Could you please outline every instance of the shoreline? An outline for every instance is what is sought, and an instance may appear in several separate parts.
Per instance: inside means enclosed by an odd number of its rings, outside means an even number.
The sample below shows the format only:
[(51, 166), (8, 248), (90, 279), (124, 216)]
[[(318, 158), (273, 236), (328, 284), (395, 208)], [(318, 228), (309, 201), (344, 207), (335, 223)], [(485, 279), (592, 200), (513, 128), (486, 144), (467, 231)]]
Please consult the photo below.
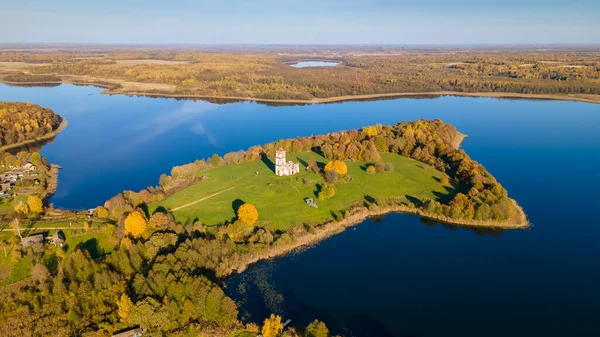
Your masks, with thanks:
[(452, 219), (445, 216), (426, 212), (420, 209), (401, 205), (385, 207), (375, 211), (362, 207), (352, 212), (350, 216), (338, 222), (329, 220), (320, 226), (315, 227), (316, 233), (314, 234), (307, 233), (295, 238), (293, 242), (285, 245), (274, 248), (272, 247), (263, 252), (254, 255), (243, 261), (234, 269), (228, 270), (227, 273), (220, 277), (224, 278), (244, 272), (248, 267), (260, 261), (283, 256), (301, 248), (316, 244), (363, 222), (369, 218), (394, 213), (414, 215), (427, 219), (438, 221), (443, 224), (475, 228), (485, 228), (502, 230), (511, 229), (527, 229), (530, 225), (523, 210), (514, 199), (509, 199), (513, 202), (513, 206), (516, 213), (513, 219), (498, 221), (485, 221), (466, 219)]
[(5, 151), (10, 150), (22, 147), (31, 144), (43, 141), (49, 140), (55, 137), (63, 130), (68, 126), (68, 122), (65, 118), (61, 116), (62, 120), (58, 128), (51, 132), (37, 138), (23, 141), (18, 143), (7, 145), (0, 147), (0, 151)]
[[(600, 95), (588, 94), (528, 94), (505, 92), (470, 92), (448, 91), (414, 92), (381, 93), (377, 94), (353, 95), (337, 96), (325, 98), (314, 98), (309, 100), (291, 99), (272, 99), (238, 96), (206, 95), (198, 95), (150, 92), (121, 90), (111, 90), (108, 82), (115, 85), (120, 85), (120, 82), (111, 82), (111, 79), (99, 79), (98, 82), (88, 81), (80, 81), (68, 79), (64, 79), (60, 81), (22, 82), (11, 82), (0, 79), (0, 83), (12, 85), (29, 85), (62, 84), (87, 85), (99, 87), (107, 89), (100, 94), (144, 96), (163, 98), (202, 99), (211, 100), (209, 99), (240, 101), (252, 101), (262, 103), (303, 104), (317, 104), (367, 100), (372, 99), (399, 98), (433, 96), (485, 97), (491, 98), (548, 100), (573, 101), (595, 104), (600, 104)], [(141, 84), (153, 84), (149, 83), (138, 82)]]
[[(357, 101), (373, 99), (396, 98), (405, 98), (425, 96), (443, 96), (478, 97), (518, 99), (552, 100), (571, 101), (576, 101), (595, 104), (600, 104), (600, 95), (595, 95), (599, 97), (589, 97), (573, 95), (533, 94), (508, 93), (488, 92), (462, 92), (450, 91), (428, 92), (412, 92), (390, 93), (361, 95), (343, 96), (337, 96), (326, 98), (316, 98), (309, 100), (297, 100), (291, 99), (287, 100), (255, 98), (251, 97), (225, 96), (197, 95), (173, 94), (119, 91), (112, 91), (108, 89), (101, 94), (118, 95), (148, 96), (162, 98), (212, 99), (242, 101), (251, 101), (263, 103), (302, 104), (317, 104), (332, 103), (350, 101)], [(105, 88), (106, 86), (97, 85)]]

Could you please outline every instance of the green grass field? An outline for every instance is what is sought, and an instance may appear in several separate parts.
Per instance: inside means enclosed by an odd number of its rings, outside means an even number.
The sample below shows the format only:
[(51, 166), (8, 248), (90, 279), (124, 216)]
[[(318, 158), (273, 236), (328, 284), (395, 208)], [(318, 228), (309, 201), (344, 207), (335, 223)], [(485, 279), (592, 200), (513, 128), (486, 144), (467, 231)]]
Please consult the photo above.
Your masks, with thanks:
[(66, 240), (66, 244), (68, 248), (67, 253), (73, 252), (77, 246), (88, 251), (93, 258), (97, 257), (106, 253), (110, 253), (118, 244), (118, 240), (114, 237), (105, 233), (91, 233), (72, 235), (67, 231), (65, 231)]
[(11, 284), (26, 278), (30, 276), (32, 271), (32, 262), (28, 257), (24, 257), (10, 269), (9, 277), (5, 280), (0, 283), (0, 287)]
[[(285, 177), (277, 177), (270, 167), (261, 161), (232, 165), (203, 172), (206, 179), (172, 195), (162, 201), (148, 205), (151, 213), (159, 207), (171, 210), (222, 191), (225, 192), (173, 212), (177, 221), (186, 222), (196, 219), (208, 225), (216, 225), (235, 218), (235, 206), (241, 201), (254, 204), (259, 212), (259, 221), (272, 230), (280, 229), (284, 230), (298, 223), (315, 223), (332, 218), (332, 211), (346, 210), (352, 203), (362, 200), (367, 196), (375, 197), (404, 196), (436, 198), (436, 194), (449, 194), (452, 190), (451, 186), (444, 186), (438, 181), (444, 174), (433, 168), (412, 159), (394, 154), (382, 153), (382, 162), (391, 162), (394, 167), (393, 172), (369, 174), (364, 170), (365, 162), (347, 162), (349, 175), (355, 179), (348, 184), (342, 180), (336, 185), (337, 192), (333, 198), (319, 201), (316, 197), (317, 185), (324, 182), (322, 176), (305, 169), (306, 164), (313, 155), (319, 163), (325, 164), (326, 160), (317, 154), (309, 152), (287, 155), (288, 160), (300, 161), (301, 170), (299, 174)], [(319, 206), (317, 210), (306, 204), (303, 198), (313, 198)], [(310, 180), (309, 184), (303, 183), (305, 179)]]

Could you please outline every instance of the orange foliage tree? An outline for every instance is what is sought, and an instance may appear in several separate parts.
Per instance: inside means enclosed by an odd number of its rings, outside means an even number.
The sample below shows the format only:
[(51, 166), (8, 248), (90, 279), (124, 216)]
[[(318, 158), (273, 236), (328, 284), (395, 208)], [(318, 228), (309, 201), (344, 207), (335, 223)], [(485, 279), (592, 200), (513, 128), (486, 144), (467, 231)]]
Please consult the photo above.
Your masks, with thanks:
[(125, 223), (125, 233), (134, 237), (138, 237), (147, 229), (148, 225), (147, 221), (145, 217), (142, 213), (138, 211), (134, 211), (129, 214), (125, 220), (124, 225)]
[(252, 204), (248, 203), (244, 203), (244, 204), (240, 206), (237, 212), (238, 219), (249, 225), (253, 225), (258, 219), (258, 214), (257, 210)]
[(326, 165), (324, 169), (324, 171), (334, 171), (338, 173), (339, 175), (343, 175), (347, 174), (347, 166), (344, 162), (339, 160), (334, 160), (336, 161), (329, 161)]

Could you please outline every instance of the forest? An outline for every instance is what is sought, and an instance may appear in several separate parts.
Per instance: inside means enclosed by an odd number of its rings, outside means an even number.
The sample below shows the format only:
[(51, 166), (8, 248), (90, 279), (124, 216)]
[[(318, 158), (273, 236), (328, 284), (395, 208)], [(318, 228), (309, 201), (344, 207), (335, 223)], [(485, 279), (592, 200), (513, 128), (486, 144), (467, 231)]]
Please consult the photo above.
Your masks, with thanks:
[(11, 145), (22, 142), (35, 139), (57, 130), (63, 119), (54, 113), (51, 109), (41, 107), (41, 106), (29, 103), (11, 102), (0, 102), (0, 146)]
[[(325, 135), (285, 140), (202, 160), (173, 168), (170, 175), (160, 176), (160, 185), (137, 192), (124, 191), (97, 208), (93, 214), (94, 222), (103, 224), (94, 229), (96, 234), (114, 238), (118, 243), (112, 250), (105, 250), (94, 237), (74, 247), (35, 246), (13, 252), (13, 258), (32, 261), (31, 276), (0, 289), (0, 294), (5, 300), (0, 303), (0, 336), (71, 336), (105, 336), (140, 325), (148, 336), (228, 336), (243, 332), (252, 336), (259, 332), (268, 337), (283, 336), (327, 337), (329, 333), (323, 323), (316, 321), (303, 328), (282, 330), (281, 316), (272, 316), (261, 322), (242, 324), (238, 319), (238, 310), (234, 301), (226, 295), (221, 286), (223, 278), (235, 272), (261, 254), (293, 247), (294, 242), (323, 230), (326, 224), (297, 226), (285, 231), (272, 231), (259, 225), (257, 209), (249, 203), (240, 206), (235, 221), (219, 226), (207, 226), (199, 221), (177, 222), (168, 210), (158, 209), (149, 213), (148, 205), (195, 183), (202, 184), (202, 173), (208, 170), (241, 163), (261, 160), (281, 146), (288, 151), (315, 151), (331, 161), (322, 169), (309, 162), (311, 169), (323, 174), (332, 185), (346, 174), (345, 161), (362, 160), (372, 163), (373, 173), (389, 171), (389, 166), (382, 162), (380, 153), (392, 153), (409, 157), (432, 166), (443, 172), (460, 191), (449, 199), (441, 197), (436, 200), (408, 200), (404, 198), (367, 198), (335, 213), (332, 222), (341, 221), (362, 209), (372, 209), (398, 204), (451, 218), (487, 221), (501, 221), (514, 217), (515, 209), (504, 188), (479, 164), (470, 159), (458, 146), (463, 137), (454, 126), (438, 121), (421, 120), (388, 126), (379, 125)], [(18, 219), (10, 224), (19, 227)]]
[[(437, 51), (428, 53), (418, 51), (389, 54), (368, 54), (346, 53), (333, 56), (329, 54), (316, 58), (338, 61), (340, 65), (333, 67), (312, 67), (300, 69), (288, 66), (295, 62), (312, 58), (301, 54), (247, 53), (206, 53), (181, 50), (134, 52), (76, 53), (21, 53), (5, 52), (0, 55), (0, 62), (23, 62), (33, 65), (26, 72), (53, 79), (57, 76), (73, 76), (72, 80), (91, 79), (119, 83), (123, 81), (160, 85), (153, 89), (150, 85), (141, 93), (139, 88), (115, 87), (114, 92), (250, 98), (278, 100), (309, 100), (344, 96), (401, 93), (441, 92), (445, 91), (470, 93), (479, 92), (533, 94), (577, 94), (600, 95), (600, 54), (596, 51), (560, 51), (538, 52), (513, 50), (506, 52), (489, 52), (484, 49), (466, 53)], [(9, 75), (7, 80), (18, 75)]]

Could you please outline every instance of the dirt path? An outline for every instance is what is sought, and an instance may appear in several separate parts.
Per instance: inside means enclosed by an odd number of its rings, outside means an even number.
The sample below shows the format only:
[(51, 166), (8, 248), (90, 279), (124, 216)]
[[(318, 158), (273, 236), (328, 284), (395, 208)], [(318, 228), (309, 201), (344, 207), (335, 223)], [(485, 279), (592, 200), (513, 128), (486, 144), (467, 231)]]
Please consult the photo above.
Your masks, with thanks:
[[(20, 228), (21, 233), (22, 232), (26, 231), (51, 230), (70, 230), (83, 229), (85, 228), (81, 226), (77, 226), (67, 227), (69, 226), (63, 227), (41, 227), (33, 226), (31, 227), (24, 227)], [(1, 230), (0, 228), (0, 232), (14, 232), (17, 230), (13, 228), (2, 228)]]
[(218, 192), (213, 194), (194, 201), (180, 206), (175, 208), (171, 209), (171, 213), (172, 212), (185, 208), (203, 201), (211, 198), (220, 194), (228, 191), (231, 190), (237, 186), (234, 186), (229, 188)]

